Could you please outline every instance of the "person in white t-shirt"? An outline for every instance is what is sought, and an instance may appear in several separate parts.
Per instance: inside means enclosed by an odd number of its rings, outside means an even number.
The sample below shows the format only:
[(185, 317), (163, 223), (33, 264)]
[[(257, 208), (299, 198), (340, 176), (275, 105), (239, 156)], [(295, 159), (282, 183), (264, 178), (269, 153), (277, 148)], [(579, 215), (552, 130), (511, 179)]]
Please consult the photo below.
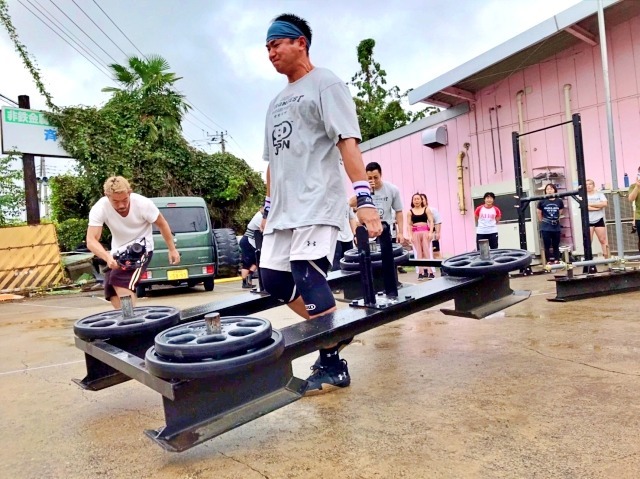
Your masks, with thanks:
[(346, 207), (342, 225), (338, 236), (334, 255), (332, 268), (331, 271), (335, 271), (340, 270), (340, 261), (343, 257), (345, 252), (353, 248), (354, 248), (354, 233), (358, 224), (356, 216), (348, 201), (345, 204)]
[(442, 222), (440, 213), (437, 209), (429, 204), (427, 196), (423, 193), (421, 193), (422, 198), (427, 206), (431, 211), (433, 217), (434, 223), (434, 227), (432, 243), (433, 259), (441, 259), (441, 249), (440, 242)]
[(498, 207), (494, 205), (495, 198), (495, 194), (491, 192), (487, 192), (484, 196), (484, 204), (477, 207), (474, 212), (477, 227), (476, 232), (476, 238), (477, 248), (479, 251), (479, 240), (487, 239), (489, 242), (490, 249), (498, 249), (498, 231), (497, 226), (502, 216), (501, 211)]
[(588, 211), (591, 241), (593, 241), (594, 231), (600, 243), (604, 258), (609, 258), (609, 247), (607, 237), (605, 222), (605, 209), (608, 205), (608, 201), (606, 197), (602, 192), (596, 191), (595, 186), (595, 182), (591, 179), (586, 180), (588, 203)]
[(252, 218), (248, 224), (246, 230), (239, 243), (241, 254), (242, 269), (241, 267), (242, 289), (249, 289), (253, 288), (252, 279), (252, 275), (257, 269), (256, 245), (255, 234), (257, 231), (261, 231), (261, 227), (264, 210), (262, 206), (256, 214)]
[[(166, 220), (151, 200), (141, 195), (133, 193), (128, 180), (121, 176), (111, 176), (104, 184), (104, 196), (91, 208), (86, 238), (87, 248), (106, 263), (108, 268), (105, 273), (104, 282), (105, 298), (110, 301), (115, 309), (121, 309), (121, 297), (130, 296), (135, 306), (135, 289), (141, 275), (146, 269), (153, 253), (154, 246), (152, 228), (153, 223), (157, 226), (168, 247), (169, 263), (173, 265), (180, 263), (180, 256), (176, 248), (170, 228)], [(139, 260), (129, 265), (121, 265), (114, 257), (126, 251), (128, 247), (135, 244), (144, 246), (146, 251)], [(112, 235), (111, 250), (107, 251), (99, 241), (105, 224), (107, 225)]]

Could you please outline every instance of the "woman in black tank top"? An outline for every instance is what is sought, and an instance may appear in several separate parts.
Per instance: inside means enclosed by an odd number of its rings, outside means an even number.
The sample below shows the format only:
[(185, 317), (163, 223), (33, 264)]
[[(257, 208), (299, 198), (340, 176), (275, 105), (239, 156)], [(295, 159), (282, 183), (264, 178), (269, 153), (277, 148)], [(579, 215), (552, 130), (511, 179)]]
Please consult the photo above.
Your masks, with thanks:
[[(417, 193), (412, 196), (411, 203), (412, 206), (407, 213), (407, 222), (411, 231), (411, 237), (416, 259), (432, 259), (432, 250), (431, 246), (432, 234), (434, 227), (434, 221), (431, 213), (420, 194)], [(434, 273), (426, 274), (426, 268), (417, 268), (419, 282), (434, 277)]]

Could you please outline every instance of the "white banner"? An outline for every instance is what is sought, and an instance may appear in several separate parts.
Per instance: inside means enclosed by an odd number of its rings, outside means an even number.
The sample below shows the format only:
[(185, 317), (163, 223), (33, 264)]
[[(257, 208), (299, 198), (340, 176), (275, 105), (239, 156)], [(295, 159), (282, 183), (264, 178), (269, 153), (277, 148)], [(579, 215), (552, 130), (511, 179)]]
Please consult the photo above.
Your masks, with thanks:
[(42, 111), (5, 107), (1, 110), (1, 135), (2, 153), (6, 154), (14, 152), (30, 154), (41, 156), (72, 158), (60, 145), (57, 128), (50, 125)]

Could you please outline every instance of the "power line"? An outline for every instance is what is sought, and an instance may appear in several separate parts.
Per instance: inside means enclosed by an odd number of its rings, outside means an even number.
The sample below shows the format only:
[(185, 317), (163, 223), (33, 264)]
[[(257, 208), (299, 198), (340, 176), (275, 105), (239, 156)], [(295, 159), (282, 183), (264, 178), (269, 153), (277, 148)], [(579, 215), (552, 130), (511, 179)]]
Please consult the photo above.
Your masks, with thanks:
[(110, 58), (111, 58), (114, 63), (118, 62), (100, 45), (89, 35), (70, 17), (57, 5), (52, 1), (54, 0), (48, 0), (68, 19), (88, 38), (99, 48)]
[[(98, 57), (81, 41), (65, 26), (42, 5), (37, 2), (37, 0), (33, 0), (37, 5), (37, 6), (33, 4), (31, 0), (25, 0), (46, 18), (63, 33), (67, 36), (67, 38), (75, 43), (94, 59), (102, 66), (106, 66), (102, 60)], [(71, 38), (72, 35), (75, 38)]]
[(1, 94), (0, 95), (0, 99), (2, 99), (5, 103), (10, 104), (12, 104), (16, 106), (19, 106), (19, 104), (13, 100), (8, 97)]
[[(50, 17), (32, 3), (31, 0), (25, 0), (71, 40), (100, 63), (100, 66), (108, 66), (85, 44), (59, 21), (52, 13), (45, 9), (42, 5), (38, 4), (42, 9), (49, 13)], [(64, 38), (45, 21), (30, 9), (20, 0), (18, 0), (20, 4), (28, 10), (64, 41), (73, 48), (109, 78), (112, 79), (112, 75), (106, 72), (80, 51), (72, 44)], [(53, 6), (57, 9), (77, 28), (115, 63), (119, 63), (118, 62), (65, 12), (53, 0), (49, 0)], [(223, 127), (195, 105), (191, 103), (192, 107), (195, 111), (191, 111), (192, 118), (208, 129), (214, 130), (209, 123), (198, 117), (195, 113), (196, 111), (219, 129), (224, 129)], [(120, 47), (80, 6), (75, 0), (71, 0), (74, 4), (126, 57), (127, 54)], [(146, 57), (117, 24), (100, 6), (95, 0), (92, 1), (108, 19), (112, 23), (143, 57)], [(202, 130), (201, 126), (194, 123), (184, 116), (184, 120)], [(68, 32), (76, 39), (75, 41), (66, 33), (60, 28), (60, 26)], [(37, 0), (33, 0), (36, 4)]]
[[(109, 20), (122, 34), (145, 59), (146, 56), (131, 40), (117, 24), (100, 6), (95, 0), (92, 0), (93, 2)], [(108, 36), (100, 26), (78, 5), (75, 0), (71, 0), (93, 24), (106, 36), (126, 57), (127, 55), (112, 38)], [(189, 102), (193, 108), (210, 121), (218, 128), (223, 129), (223, 127), (201, 110), (195, 105)], [(212, 125), (208, 125), (203, 120), (198, 119), (194, 112), (191, 112), (194, 118), (207, 128), (208, 128)], [(189, 100), (185, 97), (187, 101)]]
[(131, 40), (110, 17), (95, 0), (93, 0), (93, 2), (102, 12), (120, 32), (142, 56), (146, 58), (146, 57), (140, 50)]
[(229, 135), (228, 135), (240, 149), (245, 156), (248, 154), (242, 149), (242, 148), (238, 142), (237, 142), (233, 136)]
[(97, 65), (73, 45), (70, 43), (56, 31), (46, 22), (35, 13), (20, 0), (17, 1), (26, 9), (46, 26), (51, 30), (66, 43), (69, 45), (80, 54), (105, 75), (110, 78), (110, 76), (106, 73)]
[(213, 122), (213, 124), (217, 126), (219, 128), (223, 129), (223, 127), (217, 123), (207, 115), (194, 105), (192, 104), (191, 106), (196, 110), (199, 112), (206, 118)]
[(83, 14), (102, 32), (122, 53), (125, 57), (125, 58), (128, 56), (111, 38), (90, 16), (78, 5), (75, 0), (71, 0)]

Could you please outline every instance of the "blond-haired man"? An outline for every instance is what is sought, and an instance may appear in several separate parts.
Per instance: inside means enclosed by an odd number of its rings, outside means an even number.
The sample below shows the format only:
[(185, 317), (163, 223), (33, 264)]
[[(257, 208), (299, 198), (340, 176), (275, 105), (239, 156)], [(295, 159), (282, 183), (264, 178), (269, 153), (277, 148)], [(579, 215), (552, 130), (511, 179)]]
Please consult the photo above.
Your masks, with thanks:
[[(104, 195), (92, 208), (89, 215), (89, 222), (86, 239), (87, 247), (98, 257), (106, 262), (108, 268), (105, 273), (104, 284), (105, 298), (110, 301), (115, 309), (121, 309), (120, 297), (130, 296), (135, 303), (135, 288), (153, 253), (153, 243), (152, 224), (156, 225), (167, 244), (170, 264), (179, 264), (180, 256), (176, 248), (170, 228), (166, 220), (150, 199), (132, 192), (129, 182), (123, 176), (111, 176), (104, 184)], [(124, 252), (134, 243), (145, 246), (146, 253), (139, 264), (135, 263), (130, 267), (122, 267), (114, 257)], [(99, 241), (105, 223), (110, 229), (112, 236), (111, 251), (107, 251)]]

